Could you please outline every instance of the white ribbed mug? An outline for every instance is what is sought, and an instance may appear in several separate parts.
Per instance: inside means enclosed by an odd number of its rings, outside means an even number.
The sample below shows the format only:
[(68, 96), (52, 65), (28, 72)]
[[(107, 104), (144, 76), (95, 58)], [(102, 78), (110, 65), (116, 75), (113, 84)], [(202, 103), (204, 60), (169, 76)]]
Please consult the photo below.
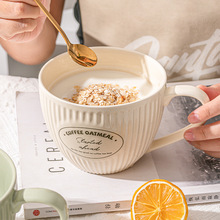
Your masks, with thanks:
[[(101, 174), (108, 174), (121, 171), (131, 166), (146, 153), (182, 139), (184, 131), (192, 126), (197, 126), (201, 124), (190, 125), (168, 136), (155, 140), (154, 139), (160, 124), (164, 108), (174, 96), (190, 96), (196, 98), (203, 104), (209, 101), (207, 95), (200, 89), (192, 86), (184, 85), (179, 85), (171, 87), (166, 87), (166, 73), (164, 69), (157, 61), (146, 55), (136, 52), (117, 48), (107, 47), (94, 47), (93, 49), (97, 55), (98, 59), (98, 63), (95, 67), (89, 68), (82, 67), (71, 60), (66, 52), (54, 58), (44, 65), (40, 72), (39, 79), (39, 86), (41, 106), (46, 123), (51, 136), (60, 150), (70, 162), (80, 169), (90, 173)], [(111, 106), (89, 106), (72, 103), (65, 100), (58, 93), (64, 93), (64, 90), (68, 90), (70, 85), (75, 83), (81, 83), (89, 77), (89, 82), (95, 83), (104, 81), (108, 83), (119, 83), (124, 81), (123, 77), (121, 78), (120, 72), (127, 73), (146, 81), (153, 88), (150, 92), (137, 101), (126, 104)], [(113, 72), (112, 76), (105, 76), (105, 72), (110, 70), (120, 73), (118, 75)], [(135, 82), (132, 77), (128, 77), (124, 80), (131, 85)], [(55, 85), (59, 85), (65, 78), (66, 82), (56, 89), (56, 93), (52, 92)], [(101, 81), (97, 78), (96, 71), (104, 75)], [(83, 77), (70, 78), (77, 75)]]

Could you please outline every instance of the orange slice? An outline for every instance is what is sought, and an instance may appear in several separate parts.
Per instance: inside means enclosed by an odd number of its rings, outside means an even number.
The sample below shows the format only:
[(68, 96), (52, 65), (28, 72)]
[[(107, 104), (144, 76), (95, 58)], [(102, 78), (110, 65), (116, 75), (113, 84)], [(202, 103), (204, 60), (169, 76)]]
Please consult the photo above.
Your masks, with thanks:
[(131, 210), (131, 219), (134, 220), (186, 220), (188, 215), (188, 208), (186, 200), (184, 195), (180, 188), (173, 184), (168, 181), (159, 179), (155, 179), (148, 182), (139, 187), (134, 194), (132, 199)]

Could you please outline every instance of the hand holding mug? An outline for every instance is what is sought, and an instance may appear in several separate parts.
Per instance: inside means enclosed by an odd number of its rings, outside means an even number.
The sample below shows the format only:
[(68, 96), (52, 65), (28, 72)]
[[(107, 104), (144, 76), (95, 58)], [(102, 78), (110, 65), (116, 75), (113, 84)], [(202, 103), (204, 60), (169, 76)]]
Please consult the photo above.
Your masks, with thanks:
[[(220, 158), (220, 122), (218, 121), (213, 123), (205, 125), (202, 125), (198, 127), (192, 128), (186, 131), (184, 135), (185, 139), (191, 144), (195, 147), (203, 151), (207, 154), (214, 157)], [(220, 114), (220, 84), (216, 84), (209, 87), (208, 87), (201, 85), (198, 87), (202, 90), (208, 95), (211, 101), (195, 110), (188, 116), (188, 121), (193, 124), (202, 122)]]

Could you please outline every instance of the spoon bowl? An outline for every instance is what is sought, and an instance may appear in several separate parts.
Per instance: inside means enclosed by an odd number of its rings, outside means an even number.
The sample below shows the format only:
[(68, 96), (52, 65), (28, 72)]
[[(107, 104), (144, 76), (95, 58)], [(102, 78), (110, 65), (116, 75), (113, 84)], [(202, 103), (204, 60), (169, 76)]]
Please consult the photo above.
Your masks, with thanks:
[(67, 45), (67, 50), (71, 58), (77, 63), (85, 67), (93, 67), (97, 62), (97, 57), (93, 50), (86, 46), (81, 44), (72, 44), (69, 40), (67, 36), (63, 30), (54, 18), (39, 0), (34, 0), (39, 7), (44, 13), (51, 22), (60, 33), (64, 39)]
[(92, 50), (86, 46), (81, 44), (70, 44), (68, 47), (68, 52), (70, 56), (71, 56), (74, 61), (81, 65), (86, 67), (90, 67), (94, 66), (97, 62), (97, 58), (96, 55), (93, 50)]

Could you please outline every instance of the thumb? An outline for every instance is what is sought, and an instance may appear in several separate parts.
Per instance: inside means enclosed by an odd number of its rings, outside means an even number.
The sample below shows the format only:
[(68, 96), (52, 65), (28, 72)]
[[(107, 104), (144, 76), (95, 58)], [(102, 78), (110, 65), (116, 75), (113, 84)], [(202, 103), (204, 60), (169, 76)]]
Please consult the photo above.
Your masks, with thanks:
[(195, 110), (191, 113), (189, 114), (188, 119), (189, 123), (198, 123), (203, 122), (211, 118), (220, 114), (220, 96), (218, 96), (209, 102), (201, 106)]
[(216, 84), (209, 87), (203, 85), (199, 85), (198, 88), (199, 88), (205, 92), (208, 96), (210, 100), (212, 100), (218, 96), (219, 94), (220, 96), (220, 83), (218, 84)]

